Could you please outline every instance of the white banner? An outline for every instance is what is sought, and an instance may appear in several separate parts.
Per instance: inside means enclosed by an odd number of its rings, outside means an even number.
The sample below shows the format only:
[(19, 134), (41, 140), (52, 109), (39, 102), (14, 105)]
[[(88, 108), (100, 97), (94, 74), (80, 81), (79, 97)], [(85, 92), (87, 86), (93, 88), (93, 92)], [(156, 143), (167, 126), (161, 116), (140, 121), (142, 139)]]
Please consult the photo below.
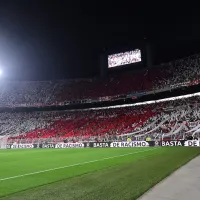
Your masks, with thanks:
[(34, 148), (34, 145), (32, 144), (13, 144), (12, 146), (11, 144), (11, 149), (15, 149), (20, 148), (18, 149), (26, 148), (31, 149), (29, 148)]
[(161, 144), (161, 146), (184, 146), (184, 143), (181, 141), (162, 141)]
[(184, 146), (193, 147), (200, 147), (200, 141), (198, 140), (188, 140), (187, 142), (186, 140)]
[(84, 144), (82, 143), (59, 143), (55, 145), (55, 148), (84, 148)]
[(149, 143), (145, 141), (135, 141), (131, 142), (114, 142), (110, 144), (110, 147), (117, 147), (115, 148), (119, 147), (123, 148), (124, 146), (124, 148), (129, 147), (149, 147)]

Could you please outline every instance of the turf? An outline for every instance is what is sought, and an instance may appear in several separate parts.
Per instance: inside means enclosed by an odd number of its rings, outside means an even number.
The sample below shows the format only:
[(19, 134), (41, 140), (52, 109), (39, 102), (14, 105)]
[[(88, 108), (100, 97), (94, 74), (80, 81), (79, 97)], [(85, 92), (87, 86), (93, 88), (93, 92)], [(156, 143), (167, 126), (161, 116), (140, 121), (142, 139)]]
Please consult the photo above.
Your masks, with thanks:
[[(99, 148), (77, 149), (40, 149), (6, 150), (0, 151), (0, 200), (54, 200), (79, 200), (94, 200), (103, 199), (108, 200), (113, 199), (117, 200), (135, 199), (161, 180), (178, 168), (196, 156), (200, 154), (200, 148), (174, 147), (164, 147), (156, 149), (150, 148)], [(22, 175), (45, 170), (61, 167), (65, 168), (40, 173), (18, 177), (14, 176)]]

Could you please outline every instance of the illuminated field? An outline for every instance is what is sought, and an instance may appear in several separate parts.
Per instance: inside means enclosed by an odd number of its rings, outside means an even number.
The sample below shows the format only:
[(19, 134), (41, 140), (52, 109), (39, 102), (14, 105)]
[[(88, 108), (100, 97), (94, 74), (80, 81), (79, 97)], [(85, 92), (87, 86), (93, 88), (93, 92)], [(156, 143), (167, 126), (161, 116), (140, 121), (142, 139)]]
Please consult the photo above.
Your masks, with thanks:
[(96, 148), (74, 149), (34, 149), (0, 150), (0, 200), (6, 200), (10, 199), (21, 200), (51, 200), (55, 199), (62, 200), (80, 200), (121, 199), (135, 199), (145, 192), (151, 187), (178, 168), (196, 156), (200, 154), (200, 148), (176, 147), (161, 147), (157, 148)]

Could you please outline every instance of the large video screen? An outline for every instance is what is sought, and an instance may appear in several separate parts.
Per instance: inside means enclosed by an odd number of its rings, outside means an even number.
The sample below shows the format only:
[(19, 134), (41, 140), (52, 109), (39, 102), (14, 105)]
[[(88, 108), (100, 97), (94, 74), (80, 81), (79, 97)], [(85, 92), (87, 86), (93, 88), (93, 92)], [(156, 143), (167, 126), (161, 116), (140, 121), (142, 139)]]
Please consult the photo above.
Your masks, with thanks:
[(108, 68), (116, 67), (118, 66), (130, 64), (132, 63), (136, 63), (141, 61), (141, 51), (139, 49), (135, 49), (137, 50), (125, 52), (111, 55), (108, 56)]

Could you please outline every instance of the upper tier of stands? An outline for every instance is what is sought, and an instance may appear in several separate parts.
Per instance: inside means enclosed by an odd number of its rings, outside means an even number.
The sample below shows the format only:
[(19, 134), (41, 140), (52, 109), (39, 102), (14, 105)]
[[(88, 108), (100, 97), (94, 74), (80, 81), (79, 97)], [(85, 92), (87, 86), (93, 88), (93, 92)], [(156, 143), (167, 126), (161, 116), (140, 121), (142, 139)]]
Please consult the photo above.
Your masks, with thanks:
[(188, 98), (181, 98), (173, 100), (141, 103), (141, 104), (119, 106), (115, 107), (93, 109), (52, 112), (8, 113), (0, 113), (0, 136), (10, 136), (9, 142), (23, 142), (28, 143), (33, 140), (63, 141), (64, 139), (75, 142), (80, 141), (98, 141), (123, 140), (127, 137), (131, 137), (135, 140), (140, 140), (145, 138), (148, 136), (153, 139), (170, 138), (174, 139), (180, 138), (184, 138), (188, 135), (199, 135), (200, 131), (200, 93), (196, 96), (192, 96)]
[(78, 80), (70, 80), (35, 82), (2, 82), (0, 86), (0, 107), (30, 106), (65, 105), (69, 101), (88, 99), (97, 100), (102, 97), (121, 95), (127, 95), (133, 93), (153, 91), (165, 88), (171, 88), (196, 84), (200, 83), (200, 55), (196, 55), (190, 57), (172, 62), (146, 70), (128, 72), (121, 74), (110, 75), (109, 77), (103, 80), (98, 79)]

